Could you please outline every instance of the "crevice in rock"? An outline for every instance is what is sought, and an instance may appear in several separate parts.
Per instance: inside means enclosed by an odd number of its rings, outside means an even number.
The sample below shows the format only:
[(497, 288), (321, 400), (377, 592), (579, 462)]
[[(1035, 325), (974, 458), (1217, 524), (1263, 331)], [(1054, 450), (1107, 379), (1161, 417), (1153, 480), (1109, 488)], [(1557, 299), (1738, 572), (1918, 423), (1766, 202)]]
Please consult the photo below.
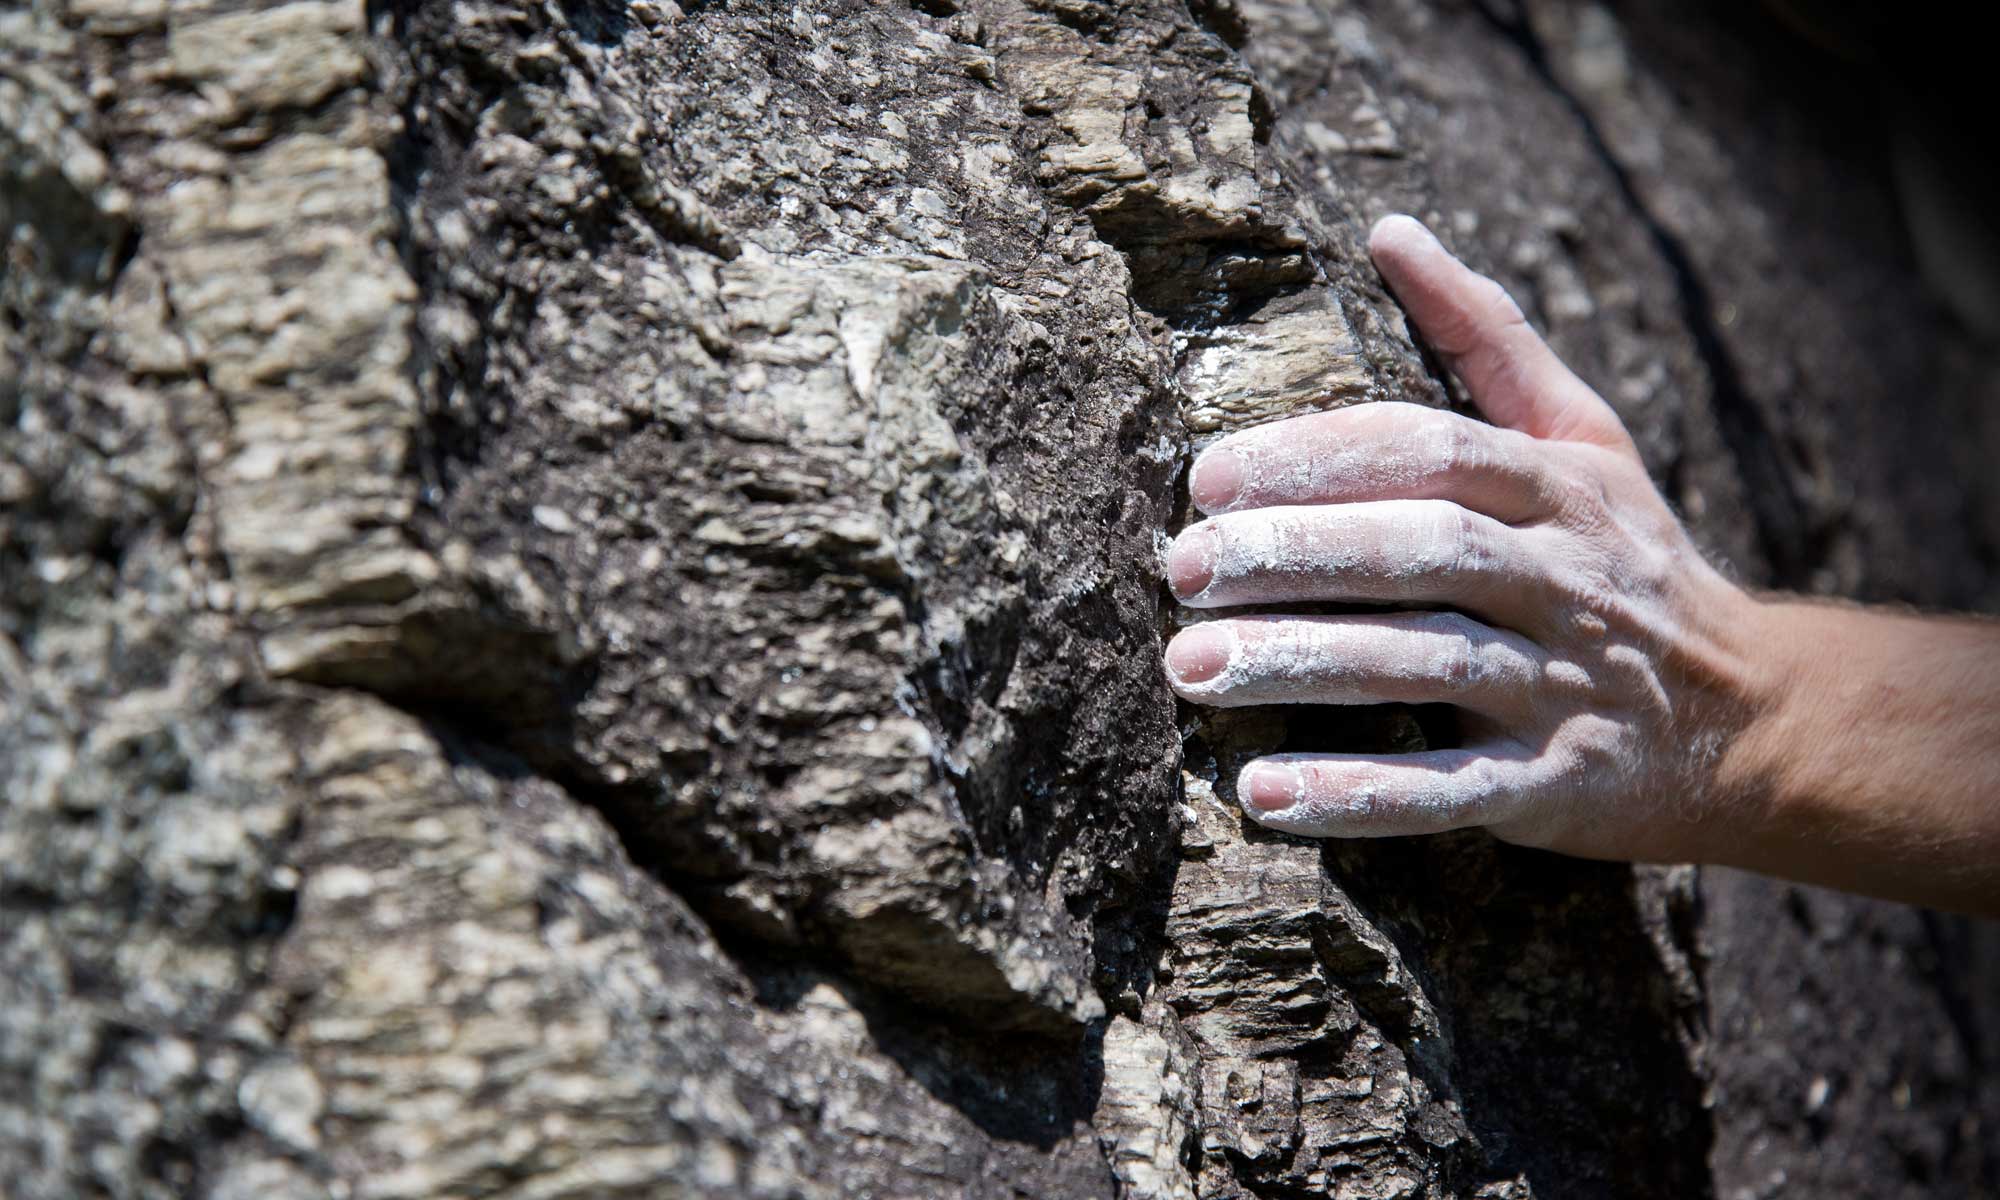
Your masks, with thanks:
[(1937, 991), (1942, 1009), (1965, 1050), (1967, 1059), (1974, 1064), (1986, 1064), (1992, 1056), (1994, 1048), (1988, 1045), (1977, 1016), (1975, 997), (1962, 975), (1949, 969), (1946, 965), (1965, 959), (1962, 943), (1966, 936), (1964, 928), (1951, 922), (1940, 913), (1930, 910), (1918, 911), (1930, 960), (1921, 964)]
[(1481, 2), (1479, 12), (1519, 49), (1534, 73), (1576, 119), (1586, 145), (1603, 165), (1625, 205), (1650, 240), (1676, 285), (1681, 316), (1710, 382), (1711, 400), (1717, 427), (1742, 480), (1758, 546), (1768, 566), (1770, 584), (1794, 587), (1806, 584), (1826, 553), (1832, 530), (1810, 510), (1796, 482), (1800, 474), (1757, 399), (1749, 393), (1721, 330), (1706, 282), (1688, 247), (1650, 207), (1625, 163), (1610, 146), (1588, 104), (1556, 74), (1543, 41), (1524, 12), (1504, 12), (1494, 3)]
[(1250, 31), (1237, 0), (1188, 0), (1188, 10), (1193, 17), (1233, 49), (1240, 49), (1248, 40)]

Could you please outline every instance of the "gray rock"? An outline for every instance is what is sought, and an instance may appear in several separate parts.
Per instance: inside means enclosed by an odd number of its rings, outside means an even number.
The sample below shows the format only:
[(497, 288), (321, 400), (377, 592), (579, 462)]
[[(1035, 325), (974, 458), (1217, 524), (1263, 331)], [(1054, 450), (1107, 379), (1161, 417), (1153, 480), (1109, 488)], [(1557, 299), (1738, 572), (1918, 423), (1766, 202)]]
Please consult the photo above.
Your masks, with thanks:
[[(1242, 760), (1280, 746), (1421, 746), (1434, 713), (1177, 710), (1158, 667), (1171, 612), (1156, 561), (1193, 449), (1222, 432), (1316, 407), (1391, 398), (1455, 403), (1359, 250), (1373, 216), (1410, 209), (1513, 289), (1564, 355), (1617, 405), (1702, 538), (1748, 579), (1941, 606), (1995, 603), (1990, 352), (1930, 306), (1895, 229), (1893, 182), (1786, 32), (1721, 6), (1341, 4), (1315, 0), (924, 0), (912, 5), (568, 1), (521, 6), (45, 0), (0, 15), (0, 1170), (8, 1196), (1507, 1197), (1973, 1194), (2000, 1184), (2000, 942), (1987, 926), (1715, 872), (1584, 863), (1500, 847), (1482, 835), (1326, 847), (1244, 828), (1229, 788)], [(1787, 63), (1781, 123), (1758, 82)]]

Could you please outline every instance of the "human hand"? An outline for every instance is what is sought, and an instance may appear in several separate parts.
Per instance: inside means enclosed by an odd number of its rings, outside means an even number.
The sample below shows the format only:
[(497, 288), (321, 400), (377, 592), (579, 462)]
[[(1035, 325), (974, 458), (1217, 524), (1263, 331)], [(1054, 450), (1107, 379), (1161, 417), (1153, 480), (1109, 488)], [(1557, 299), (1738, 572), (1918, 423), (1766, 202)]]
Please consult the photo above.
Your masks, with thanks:
[(1419, 330), (1443, 357), (1493, 424), (1409, 403), (1379, 403), (1294, 418), (1235, 434), (1211, 446), (1194, 464), (1190, 493), (1208, 517), (1179, 534), (1168, 556), (1169, 584), (1180, 601), (1200, 609), (1330, 600), (1424, 609), (1352, 616), (1249, 615), (1209, 621), (1181, 631), (1165, 652), (1170, 677), (1180, 696), (1203, 705), (1450, 703), (1463, 710), (1464, 747), (1407, 754), (1277, 754), (1249, 763), (1237, 784), (1248, 813), (1268, 827), (1311, 836), (1396, 836), (1483, 825), (1505, 840), (1594, 857), (1665, 860), (1691, 858), (1726, 790), (1720, 763), (1771, 690), (1754, 651), (1759, 604), (1706, 563), (1650, 479), (1631, 439), (1610, 407), (1552, 354), (1499, 284), (1464, 267), (1415, 219), (1393, 215), (1374, 226), (1370, 253)]

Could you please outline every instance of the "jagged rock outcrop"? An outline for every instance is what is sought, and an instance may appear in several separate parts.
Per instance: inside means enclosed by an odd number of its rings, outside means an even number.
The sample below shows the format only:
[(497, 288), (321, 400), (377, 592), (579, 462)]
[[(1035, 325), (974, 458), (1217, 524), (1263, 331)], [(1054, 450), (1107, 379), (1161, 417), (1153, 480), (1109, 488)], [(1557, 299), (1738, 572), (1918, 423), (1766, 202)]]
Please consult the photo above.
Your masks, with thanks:
[(0, 1191), (24, 1197), (772, 1196), (1485, 1197), (1971, 1194), (2000, 1185), (2000, 941), (1987, 926), (1715, 872), (1574, 862), (1466, 836), (1325, 846), (1243, 828), (1229, 786), (1244, 758), (1278, 747), (1415, 745), (1449, 731), (1441, 713), (1177, 710), (1158, 666), (1171, 611), (1156, 562), (1193, 450), (1223, 432), (1317, 407), (1392, 398), (1453, 402), (1358, 249), (1371, 217), (1411, 209), (1511, 285), (1563, 354), (1613, 401), (1706, 543), (1753, 581), (1938, 605), (1993, 605), (2000, 515), (1986, 472), (1995, 353), (1932, 302), (1851, 95), (1784, 26), (1726, 5), (1202, 0), (392, 3), (45, 0), (0, 15)]

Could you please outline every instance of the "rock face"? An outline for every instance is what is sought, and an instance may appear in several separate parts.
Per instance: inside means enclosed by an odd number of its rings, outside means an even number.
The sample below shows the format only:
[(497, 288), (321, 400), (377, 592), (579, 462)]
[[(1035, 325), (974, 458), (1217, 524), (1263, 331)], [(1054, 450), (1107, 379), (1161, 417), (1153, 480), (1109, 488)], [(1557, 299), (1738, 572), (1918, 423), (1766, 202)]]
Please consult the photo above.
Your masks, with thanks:
[(1326, 847), (1243, 828), (1228, 788), (1240, 761), (1275, 747), (1421, 745), (1435, 713), (1176, 710), (1157, 662), (1170, 621), (1156, 561), (1194, 449), (1223, 432), (1312, 408), (1395, 397), (1454, 402), (1357, 250), (1372, 217), (1409, 209), (1510, 285), (1562, 353), (1613, 401), (1713, 552), (1757, 582), (1937, 605), (2000, 605), (1995, 358), (1929, 298), (1853, 81), (1764, 14), (1727, 5), (1232, 0), (397, 3), (41, 0), (0, 14), (0, 1192), (13, 1196), (1729, 1197), (1966, 1195), (2000, 1187), (2000, 939), (1989, 926), (1714, 872), (1585, 863), (1501, 847), (1481, 835)]

